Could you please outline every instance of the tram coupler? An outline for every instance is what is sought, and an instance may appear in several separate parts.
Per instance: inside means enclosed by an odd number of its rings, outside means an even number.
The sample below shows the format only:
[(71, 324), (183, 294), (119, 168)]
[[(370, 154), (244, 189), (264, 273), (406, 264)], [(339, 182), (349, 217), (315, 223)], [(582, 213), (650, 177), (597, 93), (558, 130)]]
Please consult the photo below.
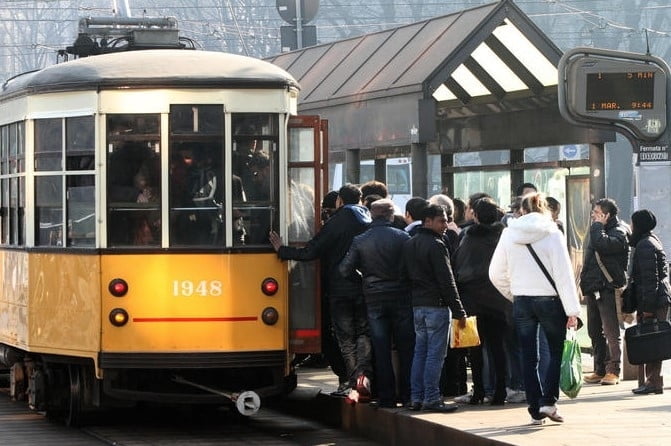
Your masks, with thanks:
[(244, 416), (251, 416), (258, 412), (261, 406), (260, 396), (255, 391), (227, 392), (187, 380), (180, 376), (176, 375), (172, 377), (174, 382), (191, 386), (212, 393), (225, 397), (234, 404), (239, 413)]

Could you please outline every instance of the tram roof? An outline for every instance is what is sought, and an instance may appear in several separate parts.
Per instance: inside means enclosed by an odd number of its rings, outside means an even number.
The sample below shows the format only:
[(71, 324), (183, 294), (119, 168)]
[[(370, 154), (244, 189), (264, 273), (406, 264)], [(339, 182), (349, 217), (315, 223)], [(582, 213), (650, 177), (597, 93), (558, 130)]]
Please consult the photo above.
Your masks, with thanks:
[[(347, 135), (333, 135), (330, 141), (332, 149), (379, 147), (383, 145), (406, 145), (412, 140), (407, 129), (417, 126), (419, 142), (429, 142), (435, 139), (435, 119), (467, 119), (478, 116), (507, 114), (553, 108), (557, 113), (545, 122), (559, 121), (555, 127), (564, 125), (559, 116), (557, 102), (558, 63), (563, 52), (510, 0), (501, 1), (378, 32), (286, 53), (267, 59), (293, 74), (302, 86), (299, 102), (299, 112), (320, 114), (338, 127), (342, 123)], [(535, 143), (516, 139), (513, 143)]]
[(197, 87), (270, 88), (299, 87), (294, 77), (279, 67), (268, 62), (244, 56), (226, 53), (205, 51), (157, 49), (132, 51), (93, 56), (57, 64), (43, 69), (21, 75), (9, 80), (3, 85), (1, 94), (8, 97), (17, 94), (128, 87)]

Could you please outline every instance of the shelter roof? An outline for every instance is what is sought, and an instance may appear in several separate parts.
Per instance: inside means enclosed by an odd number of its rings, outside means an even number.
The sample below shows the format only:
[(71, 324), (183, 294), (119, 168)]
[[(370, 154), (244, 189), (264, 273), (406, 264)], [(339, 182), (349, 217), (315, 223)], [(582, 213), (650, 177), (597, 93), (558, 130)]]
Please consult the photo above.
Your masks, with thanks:
[(311, 109), (325, 106), (419, 92), (425, 100), (432, 97), (437, 101), (449, 103), (457, 107), (470, 104), (499, 102), (512, 97), (541, 96), (548, 87), (556, 92), (557, 78), (557, 65), (562, 53), (511, 0), (501, 1), (434, 18), (378, 32), (286, 53), (267, 59), (293, 74), (302, 88), (298, 107)]

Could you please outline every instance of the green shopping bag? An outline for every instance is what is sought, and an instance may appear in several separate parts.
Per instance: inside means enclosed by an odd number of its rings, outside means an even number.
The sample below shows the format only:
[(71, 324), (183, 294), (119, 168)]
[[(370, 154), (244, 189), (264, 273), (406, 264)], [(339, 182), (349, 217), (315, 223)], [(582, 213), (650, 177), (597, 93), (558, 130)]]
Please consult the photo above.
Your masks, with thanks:
[(570, 398), (576, 398), (582, 386), (581, 350), (577, 340), (576, 331), (573, 329), (569, 329), (564, 343), (561, 363), (560, 378), (560, 388), (564, 394)]

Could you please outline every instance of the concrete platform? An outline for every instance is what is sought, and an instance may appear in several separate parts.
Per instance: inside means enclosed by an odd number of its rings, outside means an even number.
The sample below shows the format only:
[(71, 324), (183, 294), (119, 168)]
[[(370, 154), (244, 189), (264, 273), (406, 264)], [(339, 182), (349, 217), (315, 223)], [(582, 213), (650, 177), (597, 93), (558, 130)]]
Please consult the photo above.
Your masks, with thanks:
[[(473, 446), (482, 445), (561, 445), (658, 446), (671, 439), (671, 386), (667, 386), (663, 395), (634, 396), (630, 390), (638, 385), (636, 381), (623, 381), (616, 386), (584, 385), (578, 398), (571, 400), (562, 395), (558, 404), (565, 421), (562, 425), (548, 420), (544, 426), (532, 426), (524, 404), (507, 404), (503, 406), (481, 406), (460, 405), (458, 412), (447, 414), (412, 412), (405, 409), (375, 409), (363, 404), (349, 407), (343, 399), (327, 396), (337, 385), (337, 380), (329, 369), (299, 369), (299, 388), (294, 396), (304, 415), (308, 415), (387, 445), (442, 445), (448, 444)], [(664, 366), (666, 384), (671, 383), (670, 365), (668, 360)], [(583, 370), (591, 370), (591, 357), (583, 355)]]

